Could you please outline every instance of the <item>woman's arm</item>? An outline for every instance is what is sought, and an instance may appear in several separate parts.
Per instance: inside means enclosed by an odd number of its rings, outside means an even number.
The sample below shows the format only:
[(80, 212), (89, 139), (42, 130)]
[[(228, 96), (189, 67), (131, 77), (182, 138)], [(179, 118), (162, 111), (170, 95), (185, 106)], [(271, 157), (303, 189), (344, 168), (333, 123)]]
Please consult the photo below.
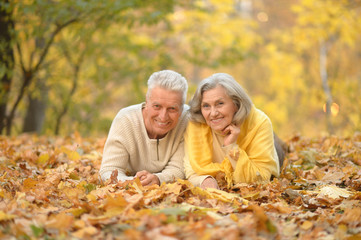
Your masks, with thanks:
[(185, 146), (184, 160), (184, 164), (186, 179), (190, 181), (193, 185), (200, 188), (203, 182), (206, 178), (210, 177), (213, 179), (210, 175), (197, 175), (195, 171), (193, 170), (191, 165), (189, 161), (189, 158), (186, 145)]
[(238, 155), (234, 172), (234, 180), (237, 182), (244, 182), (248, 183), (264, 181), (269, 181), (272, 174), (278, 176), (277, 161), (278, 161), (274, 145), (272, 125), (269, 119), (265, 119), (259, 126), (252, 134), (251, 136), (246, 136), (251, 139), (247, 146), (239, 146), (238, 151), (228, 154)]

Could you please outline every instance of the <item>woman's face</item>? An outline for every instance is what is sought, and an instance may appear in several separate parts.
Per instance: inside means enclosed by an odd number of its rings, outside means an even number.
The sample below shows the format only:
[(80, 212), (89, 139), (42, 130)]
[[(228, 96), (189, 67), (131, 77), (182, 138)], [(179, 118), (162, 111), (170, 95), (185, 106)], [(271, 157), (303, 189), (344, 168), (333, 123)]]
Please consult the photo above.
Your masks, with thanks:
[(204, 92), (202, 96), (201, 107), (201, 111), (203, 116), (206, 121), (207, 125), (209, 125), (213, 130), (221, 132), (225, 128), (232, 123), (233, 117), (238, 110), (236, 106), (232, 100), (227, 94), (224, 88), (218, 85), (217, 87), (210, 90)]

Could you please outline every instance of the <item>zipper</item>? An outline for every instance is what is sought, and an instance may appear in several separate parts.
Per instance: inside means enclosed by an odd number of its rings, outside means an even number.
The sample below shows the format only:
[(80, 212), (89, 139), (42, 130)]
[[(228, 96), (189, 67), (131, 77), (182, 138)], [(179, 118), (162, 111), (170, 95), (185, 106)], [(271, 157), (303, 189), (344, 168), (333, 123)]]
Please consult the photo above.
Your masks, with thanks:
[(157, 158), (159, 162), (159, 139), (157, 139)]

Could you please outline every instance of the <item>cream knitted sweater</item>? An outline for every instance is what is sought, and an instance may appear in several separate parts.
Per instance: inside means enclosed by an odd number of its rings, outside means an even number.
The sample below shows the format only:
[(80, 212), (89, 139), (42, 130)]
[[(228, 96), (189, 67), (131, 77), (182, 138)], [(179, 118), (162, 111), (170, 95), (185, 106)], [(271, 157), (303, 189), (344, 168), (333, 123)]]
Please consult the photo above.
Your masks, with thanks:
[(142, 114), (142, 110), (144, 103), (133, 105), (120, 110), (113, 121), (105, 144), (101, 166), (100, 170), (100, 174), (103, 181), (109, 179), (113, 170), (118, 170), (118, 180), (123, 181), (133, 179), (133, 176), (139, 171), (146, 170), (154, 174), (159, 178), (160, 182), (169, 182), (177, 178), (184, 178), (183, 160), (184, 154), (184, 145), (183, 136), (187, 123), (187, 112), (188, 106), (184, 104), (183, 112), (176, 127), (167, 133), (165, 137), (161, 139), (150, 139), (147, 134)]

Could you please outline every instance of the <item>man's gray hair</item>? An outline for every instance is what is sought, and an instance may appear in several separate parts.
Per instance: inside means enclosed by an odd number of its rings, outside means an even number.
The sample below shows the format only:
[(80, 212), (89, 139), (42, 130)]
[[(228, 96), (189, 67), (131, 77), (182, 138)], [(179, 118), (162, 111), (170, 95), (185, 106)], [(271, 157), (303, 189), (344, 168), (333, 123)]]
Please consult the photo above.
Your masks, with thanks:
[(206, 123), (206, 122), (201, 112), (201, 105), (202, 101), (203, 93), (207, 91), (215, 88), (218, 86), (222, 86), (225, 90), (227, 94), (232, 100), (237, 107), (237, 111), (234, 116), (232, 123), (237, 125), (243, 122), (248, 115), (251, 111), (252, 107), (252, 102), (250, 98), (242, 87), (231, 75), (224, 73), (216, 73), (205, 79), (201, 81), (197, 88), (195, 93), (189, 103), (191, 116), (191, 120), (201, 123)]
[(164, 70), (153, 73), (148, 80), (148, 88), (146, 96), (147, 100), (149, 98), (151, 93), (154, 88), (159, 87), (169, 90), (174, 91), (180, 92), (182, 95), (182, 107), (184, 103), (185, 103), (187, 95), (188, 88), (188, 84), (186, 79), (180, 74), (174, 71), (170, 70)]

